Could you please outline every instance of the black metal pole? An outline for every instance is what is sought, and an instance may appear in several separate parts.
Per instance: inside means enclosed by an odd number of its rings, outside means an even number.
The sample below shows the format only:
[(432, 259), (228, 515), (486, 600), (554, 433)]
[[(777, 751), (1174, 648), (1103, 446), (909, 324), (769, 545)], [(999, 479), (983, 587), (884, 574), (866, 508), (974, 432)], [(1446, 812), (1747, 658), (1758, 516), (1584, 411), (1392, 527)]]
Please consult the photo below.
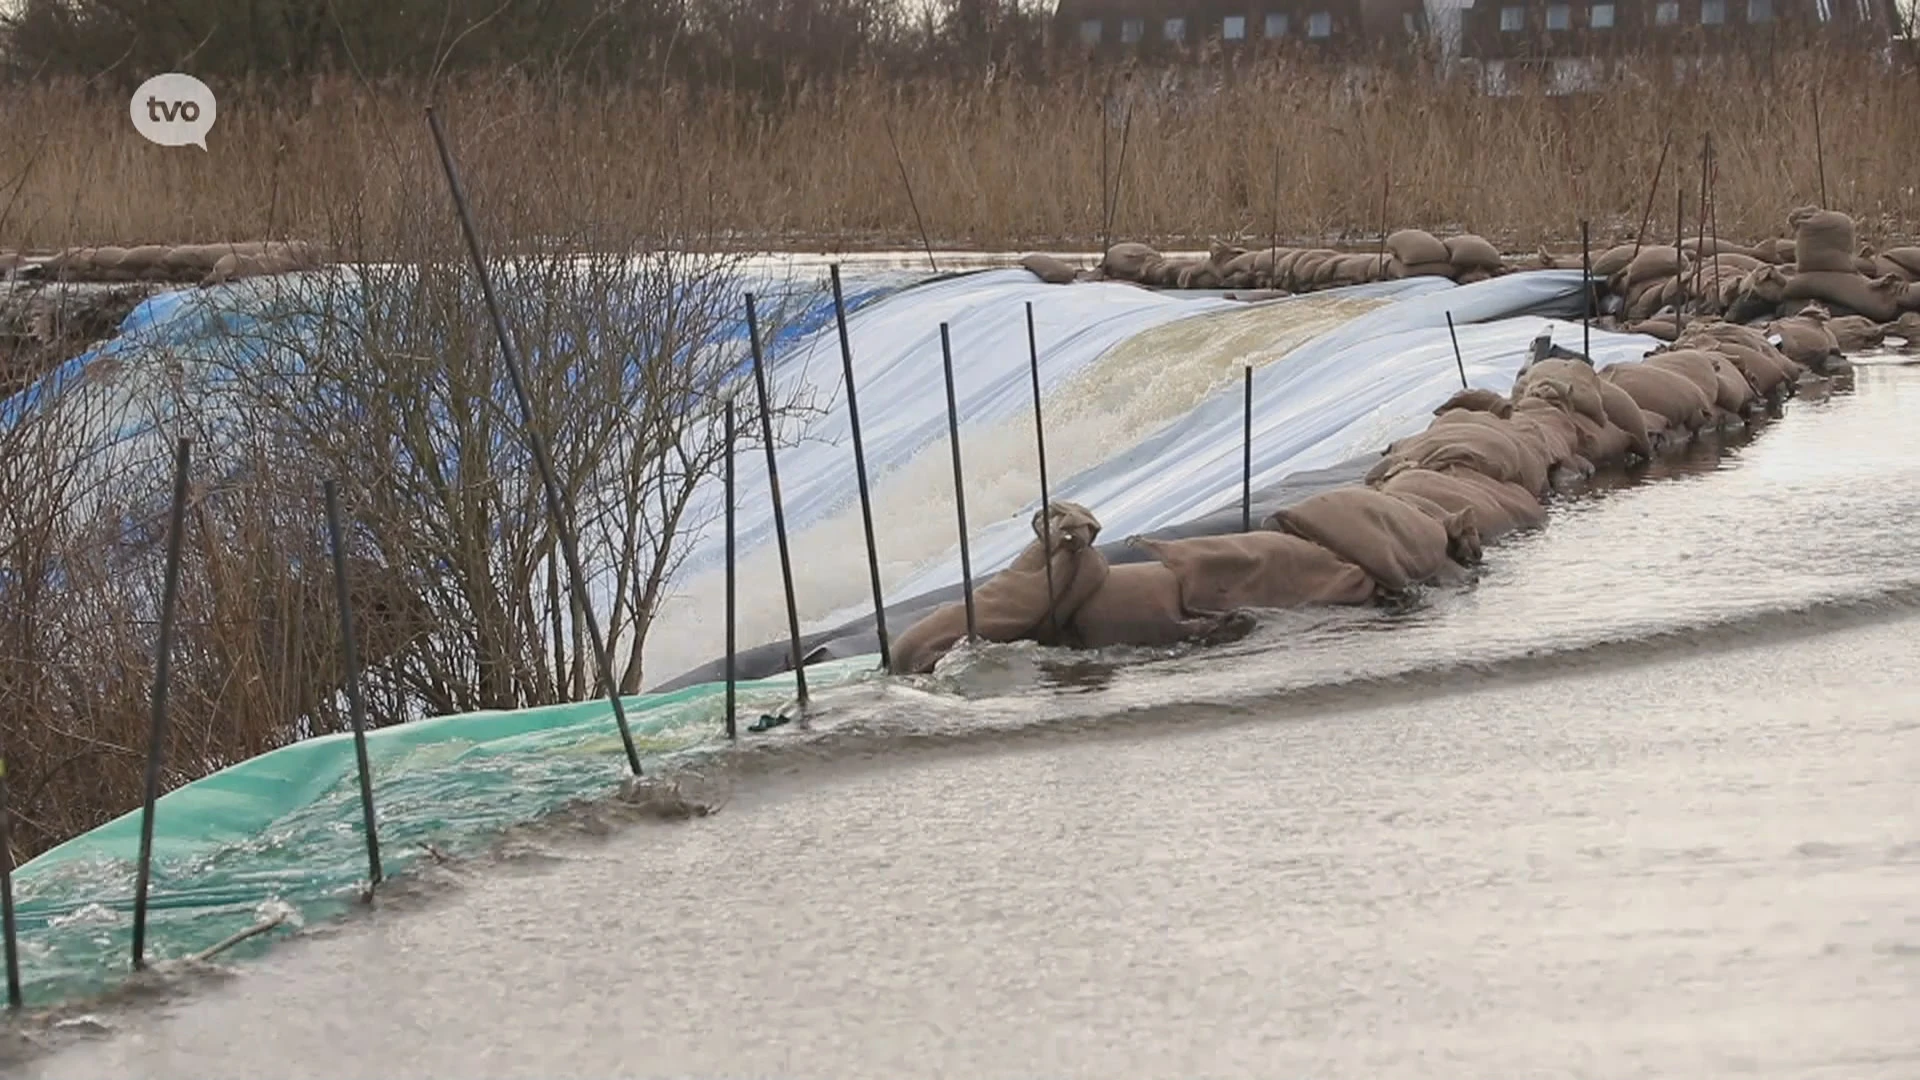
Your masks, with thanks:
[(13, 860), (10, 842), (10, 814), (7, 797), (4, 759), (0, 759), (0, 932), (4, 933), (5, 964), (9, 1009), (20, 1009), (23, 1002), (17, 946), (17, 930), (11, 880)]
[(791, 559), (776, 461), (769, 392), (765, 375), (765, 366), (758, 332), (755, 296), (749, 292), (745, 297), (751, 352), (778, 547), (781, 563), (790, 636), (790, 657), (796, 680), (798, 707), (803, 719), (809, 705), (809, 694), (802, 661), (803, 657)]
[(343, 658), (346, 671), (345, 685), (354, 740), (371, 884), (378, 885), (383, 879), (368, 756), (365, 738), (365, 717), (356, 634), (352, 614), (349, 584), (345, 559), (337, 483), (329, 478), (323, 484), (335, 582), (336, 600), (341, 625)]
[(957, 404), (954, 385), (949, 326), (943, 322), (940, 329), (952, 456), (967, 629), (969, 641), (976, 639), (976, 621), (964, 495), (962, 460), (957, 423)]
[(1832, 209), (1828, 196), (1824, 163), (1824, 142), (1821, 119), (1819, 87), (1816, 83), (1812, 91), (1813, 116), (1816, 140), (1816, 152), (1822, 209)]
[(1051, 505), (1044, 434), (1044, 424), (1038, 362), (1037, 340), (1033, 307), (1030, 301), (1025, 304), (1027, 336), (1029, 340), (1030, 370), (1035, 417), (1035, 428), (1041, 496), (1041, 534), (1048, 592), (1048, 616), (1050, 628), (1058, 635), (1058, 617), (1055, 606), (1059, 598), (1056, 592), (1052, 564), (1050, 509)]
[(1656, 170), (1645, 201), (1645, 205), (1635, 240), (1634, 255), (1637, 256), (1642, 248), (1652, 221), (1655, 200), (1671, 145), (1672, 133), (1670, 129), (1663, 137), (1661, 153), (1656, 166)]
[(726, 451), (724, 468), (726, 584), (725, 615), (726, 660), (725, 665), (725, 730), (729, 740), (737, 739), (736, 700), (737, 691), (736, 590), (736, 416), (734, 398), (730, 395), (726, 399), (724, 430)]
[(485, 262), (462, 184), (437, 113), (428, 105), (426, 113), (484, 301), (506, 365), (511, 385), (521, 413), (523, 430), (543, 486), (548, 513), (559, 540), (570, 578), (570, 584), (580, 608), (633, 776), (643, 774), (612, 668), (608, 643), (603, 636), (586, 587), (586, 578), (579, 556), (576, 537), (564, 509), (553, 467), (543, 438), (536, 429), (521, 363), (501, 312)]
[(1678, 182), (1679, 174), (1677, 170), (1676, 211), (1676, 231), (1675, 235), (1676, 269), (1675, 274), (1676, 296), (1674, 312), (1676, 335), (1683, 325), (1684, 319), (1683, 313), (1686, 296), (1683, 249), (1684, 233), (1684, 186)]
[(1463, 390), (1468, 388), (1468, 383), (1461, 351), (1458, 341), (1453, 318), (1450, 312), (1446, 312), (1446, 318), (1453, 350)]
[(1244, 367), (1243, 392), (1243, 442), (1242, 515), (1243, 532), (1251, 532), (1251, 490), (1250, 486), (1253, 402), (1253, 367), (1249, 364)]
[(890, 641), (886, 623), (882, 588), (859, 414), (855, 381), (841, 280), (840, 267), (837, 263), (830, 266), (830, 273), (852, 432), (852, 442), (875, 612), (880, 654), (881, 669), (890, 669)]
[(141, 835), (137, 865), (131, 966), (137, 971), (145, 968), (144, 949), (150, 879), (154, 814), (160, 780), (166, 729), (166, 711), (175, 613), (188, 486), (190, 440), (183, 437), (177, 441), (172, 500), (151, 703), (149, 752), (145, 771)]
[(1591, 367), (1593, 363), (1591, 353), (1591, 324), (1594, 313), (1594, 285), (1592, 281), (1592, 267), (1590, 249), (1590, 224), (1584, 218), (1581, 222), (1583, 274), (1583, 354)]

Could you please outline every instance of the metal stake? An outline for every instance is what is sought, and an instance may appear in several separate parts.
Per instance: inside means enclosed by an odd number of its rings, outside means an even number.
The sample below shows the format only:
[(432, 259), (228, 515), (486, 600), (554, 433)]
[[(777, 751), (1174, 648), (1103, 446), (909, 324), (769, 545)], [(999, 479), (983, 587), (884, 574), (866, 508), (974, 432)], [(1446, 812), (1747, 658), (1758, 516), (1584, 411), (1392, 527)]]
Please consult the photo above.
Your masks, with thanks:
[(641, 764), (613, 673), (609, 651), (586, 587), (586, 577), (579, 557), (576, 537), (564, 509), (545, 441), (536, 429), (521, 362), (501, 312), (485, 262), (462, 184), (436, 111), (428, 105), (426, 113), (486, 307), (496, 335), (521, 414), (523, 430), (542, 481), (549, 517), (558, 536), (574, 593), (577, 599), (633, 776), (642, 776)]
[(890, 669), (890, 647), (871, 506), (868, 478), (865, 461), (854, 374), (839, 265), (829, 267), (843, 364), (843, 372), (847, 393), (857, 480), (868, 559), (879, 644), (881, 669)]
[(1049, 600), (1048, 605), (1049, 624), (1057, 638), (1059, 629), (1056, 607), (1059, 598), (1056, 592), (1052, 564), (1050, 509), (1051, 504), (1047, 468), (1036, 333), (1033, 306), (1030, 301), (1025, 304), (1027, 335), (1029, 340), (1030, 368), (1035, 417), (1035, 428), (1041, 495), (1041, 529)]
[(781, 562), (790, 635), (790, 657), (796, 680), (799, 710), (803, 721), (809, 705), (809, 694), (803, 666), (803, 658), (791, 559), (777, 468), (770, 402), (758, 329), (755, 296), (749, 292), (745, 298), (754, 374), (769, 481), (776, 535)]
[(346, 690), (354, 740), (371, 884), (378, 885), (383, 879), (365, 733), (365, 719), (356, 636), (351, 606), (349, 584), (345, 560), (337, 482), (329, 478), (324, 484), (326, 510), (346, 671)]
[(183, 437), (177, 441), (172, 500), (151, 705), (149, 752), (145, 772), (140, 846), (138, 854), (132, 948), (132, 968), (137, 971), (145, 968), (144, 947), (150, 882), (154, 815), (160, 780), (166, 730), (166, 712), (182, 541), (185, 522), (191, 440)]
[(962, 460), (957, 423), (957, 405), (954, 384), (949, 326), (943, 322), (940, 328), (954, 477), (967, 630), (969, 641), (977, 638), (974, 600), (964, 494)]

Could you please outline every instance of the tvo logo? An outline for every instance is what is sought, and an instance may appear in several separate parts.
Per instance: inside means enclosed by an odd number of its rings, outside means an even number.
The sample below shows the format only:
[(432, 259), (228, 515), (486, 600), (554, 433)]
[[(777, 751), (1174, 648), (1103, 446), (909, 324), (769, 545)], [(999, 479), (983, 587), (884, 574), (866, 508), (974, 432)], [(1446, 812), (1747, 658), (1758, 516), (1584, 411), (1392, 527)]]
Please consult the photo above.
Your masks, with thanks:
[(163, 146), (196, 146), (207, 151), (205, 137), (217, 119), (217, 104), (210, 88), (198, 78), (181, 73), (169, 73), (152, 77), (144, 82), (135, 92), (129, 106), (130, 117), (137, 131), (150, 141)]

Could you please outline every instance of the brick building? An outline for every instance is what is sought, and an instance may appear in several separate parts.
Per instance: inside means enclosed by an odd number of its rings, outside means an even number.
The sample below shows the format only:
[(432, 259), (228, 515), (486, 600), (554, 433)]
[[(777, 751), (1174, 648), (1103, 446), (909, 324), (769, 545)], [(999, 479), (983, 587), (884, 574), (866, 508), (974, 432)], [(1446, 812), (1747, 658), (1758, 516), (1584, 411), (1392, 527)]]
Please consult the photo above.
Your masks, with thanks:
[(1425, 0), (1060, 0), (1055, 16), (1055, 38), (1101, 54), (1175, 52), (1211, 43), (1227, 49), (1293, 44), (1304, 48), (1344, 53), (1373, 47), (1409, 43), (1427, 34)]
[(1887, 46), (1899, 28), (1893, 0), (1476, 0), (1460, 13), (1460, 52), (1466, 58), (1487, 61), (1544, 61), (1560, 58), (1604, 58), (1629, 54), (1683, 53), (1691, 55), (1768, 47), (1790, 34), (1794, 42), (1821, 40), (1872, 46)]

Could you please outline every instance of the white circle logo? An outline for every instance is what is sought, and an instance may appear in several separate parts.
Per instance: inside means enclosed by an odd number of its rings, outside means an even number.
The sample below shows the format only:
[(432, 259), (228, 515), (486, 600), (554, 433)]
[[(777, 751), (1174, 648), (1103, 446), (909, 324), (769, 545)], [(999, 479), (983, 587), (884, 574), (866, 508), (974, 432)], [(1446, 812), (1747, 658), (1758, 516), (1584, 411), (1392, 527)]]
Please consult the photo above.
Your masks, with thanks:
[(197, 146), (206, 152), (206, 135), (216, 122), (217, 108), (213, 93), (205, 83), (189, 74), (169, 73), (149, 78), (136, 90), (130, 103), (130, 116), (136, 130), (149, 141), (164, 146)]

